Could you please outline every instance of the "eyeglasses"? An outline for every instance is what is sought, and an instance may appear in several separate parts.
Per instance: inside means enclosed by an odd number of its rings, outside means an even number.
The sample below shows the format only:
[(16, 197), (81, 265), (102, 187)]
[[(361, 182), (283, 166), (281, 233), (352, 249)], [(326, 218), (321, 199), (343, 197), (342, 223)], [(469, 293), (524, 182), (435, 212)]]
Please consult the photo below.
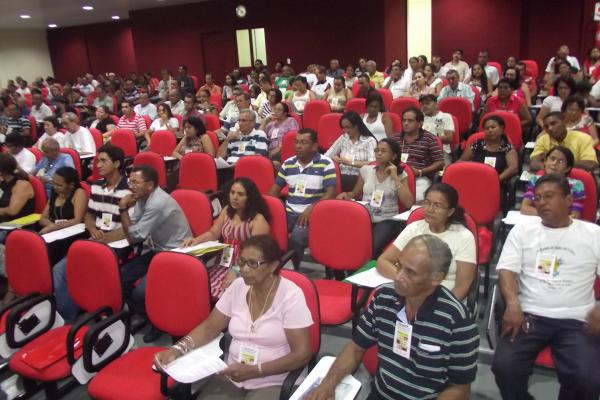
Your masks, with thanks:
[(539, 202), (542, 200), (547, 201), (551, 200), (559, 195), (559, 193), (557, 192), (549, 192), (545, 193), (537, 195), (534, 196), (534, 202)]
[(556, 163), (560, 165), (562, 165), (566, 164), (566, 159), (559, 158), (554, 156), (549, 156), (547, 159), (547, 161), (552, 163)]
[(432, 202), (429, 200), (424, 200), (422, 203), (423, 207), (426, 208), (431, 208), (436, 211), (441, 210), (447, 209), (450, 208), (441, 203)]
[(137, 187), (143, 184), (144, 183), (148, 182), (147, 180), (141, 181), (140, 182), (129, 180), (128, 183), (129, 186), (133, 186)]
[(384, 153), (389, 152), (389, 150), (380, 148), (375, 148), (374, 151), (376, 153)]
[(265, 260), (259, 261), (261, 260), (256, 260), (246, 259), (242, 257), (238, 257), (237, 262), (238, 266), (241, 268), (246, 266), (252, 269), (256, 269), (260, 267), (262, 265), (271, 261)]

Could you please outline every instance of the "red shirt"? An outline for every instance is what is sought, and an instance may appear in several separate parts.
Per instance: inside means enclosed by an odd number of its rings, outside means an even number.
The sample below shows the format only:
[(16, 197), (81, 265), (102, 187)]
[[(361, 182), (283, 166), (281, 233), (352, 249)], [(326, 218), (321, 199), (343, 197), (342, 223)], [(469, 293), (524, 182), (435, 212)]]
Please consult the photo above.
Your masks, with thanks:
[(147, 129), (146, 124), (142, 116), (135, 114), (137, 113), (132, 113), (132, 115), (129, 119), (124, 115), (119, 119), (118, 128), (123, 129), (127, 129), (132, 130), (136, 134), (143, 133)]
[(502, 105), (498, 97), (499, 96), (493, 96), (487, 100), (486, 107), (489, 112), (500, 111), (505, 111), (519, 115), (519, 108), (524, 104), (522, 99), (512, 94), (509, 99), (505, 105)]

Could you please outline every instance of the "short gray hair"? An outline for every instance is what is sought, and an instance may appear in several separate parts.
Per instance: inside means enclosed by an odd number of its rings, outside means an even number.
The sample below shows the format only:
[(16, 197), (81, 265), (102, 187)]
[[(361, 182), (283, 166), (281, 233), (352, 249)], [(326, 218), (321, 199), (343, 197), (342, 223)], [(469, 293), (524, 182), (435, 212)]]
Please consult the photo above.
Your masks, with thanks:
[(248, 109), (244, 109), (239, 112), (240, 117), (243, 114), (249, 115), (252, 119), (254, 121), (256, 121), (257, 115), (256, 117), (256, 113), (252, 110)]
[(72, 112), (66, 112), (62, 114), (62, 120), (66, 120), (72, 122), (79, 123), (79, 120), (78, 115)]
[(431, 273), (440, 272), (445, 276), (447, 275), (453, 256), (448, 244), (436, 236), (429, 234), (423, 234), (414, 237), (406, 244), (405, 248), (412, 244), (419, 241), (423, 243), (427, 250), (429, 258), (428, 266)]
[(58, 141), (55, 139), (51, 137), (49, 137), (44, 140), (41, 147), (42, 147), (42, 151), (45, 147), (45, 149), (52, 150), (58, 150), (60, 149), (60, 145)]

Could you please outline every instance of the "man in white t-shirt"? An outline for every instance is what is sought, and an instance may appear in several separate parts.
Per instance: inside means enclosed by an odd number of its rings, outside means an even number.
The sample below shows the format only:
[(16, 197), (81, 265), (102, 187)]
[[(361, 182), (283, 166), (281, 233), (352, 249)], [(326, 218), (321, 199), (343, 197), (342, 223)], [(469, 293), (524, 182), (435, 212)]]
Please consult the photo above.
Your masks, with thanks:
[(460, 82), (463, 82), (467, 76), (469, 72), (469, 65), (464, 61), (462, 61), (463, 51), (460, 49), (454, 49), (452, 56), (452, 60), (444, 65), (446, 71), (453, 70), (457, 71), (459, 75)]
[(388, 89), (391, 91), (393, 99), (396, 99), (404, 96), (406, 92), (407, 87), (406, 83), (402, 78), (402, 73), (401, 69), (399, 65), (394, 65), (390, 71), (390, 75), (384, 80), (382, 88)]
[(553, 74), (554, 72), (554, 65), (557, 57), (565, 60), (569, 63), (571, 67), (578, 71), (580, 70), (580, 65), (578, 59), (575, 57), (570, 55), (570, 48), (566, 45), (561, 45), (558, 50), (555, 56), (550, 59), (546, 67), (545, 72)]
[(525, 399), (532, 398), (528, 393), (528, 379), (538, 353), (546, 347), (550, 347), (561, 387), (559, 398), (577, 400), (598, 399), (600, 391), (600, 307), (594, 298), (594, 281), (600, 273), (600, 227), (594, 224), (570, 218), (570, 207), (573, 201), (568, 182), (564, 177), (547, 173), (536, 182), (534, 201), (541, 221), (529, 221), (518, 224), (511, 230), (496, 268), (499, 272), (499, 286), (507, 307), (502, 318), (501, 335), (495, 353), (492, 369), (503, 399)]
[(61, 119), (63, 127), (67, 130), (65, 143), (65, 147), (76, 150), (80, 155), (89, 154), (94, 154), (96, 151), (95, 143), (92, 135), (88, 129), (79, 125), (79, 120), (76, 114), (71, 112), (68, 112), (63, 114)]
[(154, 104), (150, 102), (149, 96), (147, 92), (140, 92), (139, 103), (134, 106), (134, 110), (135, 114), (143, 116), (148, 116), (152, 120), (156, 119), (157, 115), (157, 108)]
[(34, 154), (30, 151), (24, 147), (25, 143), (24, 137), (18, 133), (11, 133), (6, 136), (4, 144), (10, 153), (15, 159), (19, 167), (28, 174), (32, 174), (35, 169), (36, 162), (36, 158)]
[(326, 76), (326, 68), (323, 66), (317, 66), (315, 70), (316, 72), (316, 76), (317, 80), (312, 84), (311, 89), (317, 96), (319, 99), (323, 98), (326, 91), (332, 87), (332, 79)]
[(423, 129), (439, 137), (443, 143), (444, 155), (444, 159), (446, 166), (453, 162), (451, 156), (452, 150), (451, 145), (455, 130), (454, 123), (451, 114), (443, 112), (438, 109), (437, 100), (435, 95), (423, 95), (419, 100), (424, 116)]
[(49, 117), (54, 115), (50, 107), (43, 102), (43, 98), (40, 90), (36, 89), (32, 89), (32, 106), (30, 111), (30, 115), (34, 117), (36, 121), (37, 125), (41, 127), (46, 117)]

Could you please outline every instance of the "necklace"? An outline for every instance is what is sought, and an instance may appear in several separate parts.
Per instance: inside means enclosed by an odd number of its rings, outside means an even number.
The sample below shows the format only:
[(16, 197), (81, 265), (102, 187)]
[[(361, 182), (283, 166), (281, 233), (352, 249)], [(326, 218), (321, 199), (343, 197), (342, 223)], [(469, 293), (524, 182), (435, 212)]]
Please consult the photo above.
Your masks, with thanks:
[[(250, 328), (252, 333), (256, 332), (255, 331), (254, 327), (256, 322), (260, 317), (264, 313), (266, 305), (270, 296), (272, 290), (274, 286), (275, 282), (277, 282), (277, 277), (275, 277), (268, 292), (264, 303), (259, 314), (257, 316), (251, 323)], [(251, 320), (252, 318), (252, 301), (253, 287), (251, 287), (250, 290), (250, 306)]]

